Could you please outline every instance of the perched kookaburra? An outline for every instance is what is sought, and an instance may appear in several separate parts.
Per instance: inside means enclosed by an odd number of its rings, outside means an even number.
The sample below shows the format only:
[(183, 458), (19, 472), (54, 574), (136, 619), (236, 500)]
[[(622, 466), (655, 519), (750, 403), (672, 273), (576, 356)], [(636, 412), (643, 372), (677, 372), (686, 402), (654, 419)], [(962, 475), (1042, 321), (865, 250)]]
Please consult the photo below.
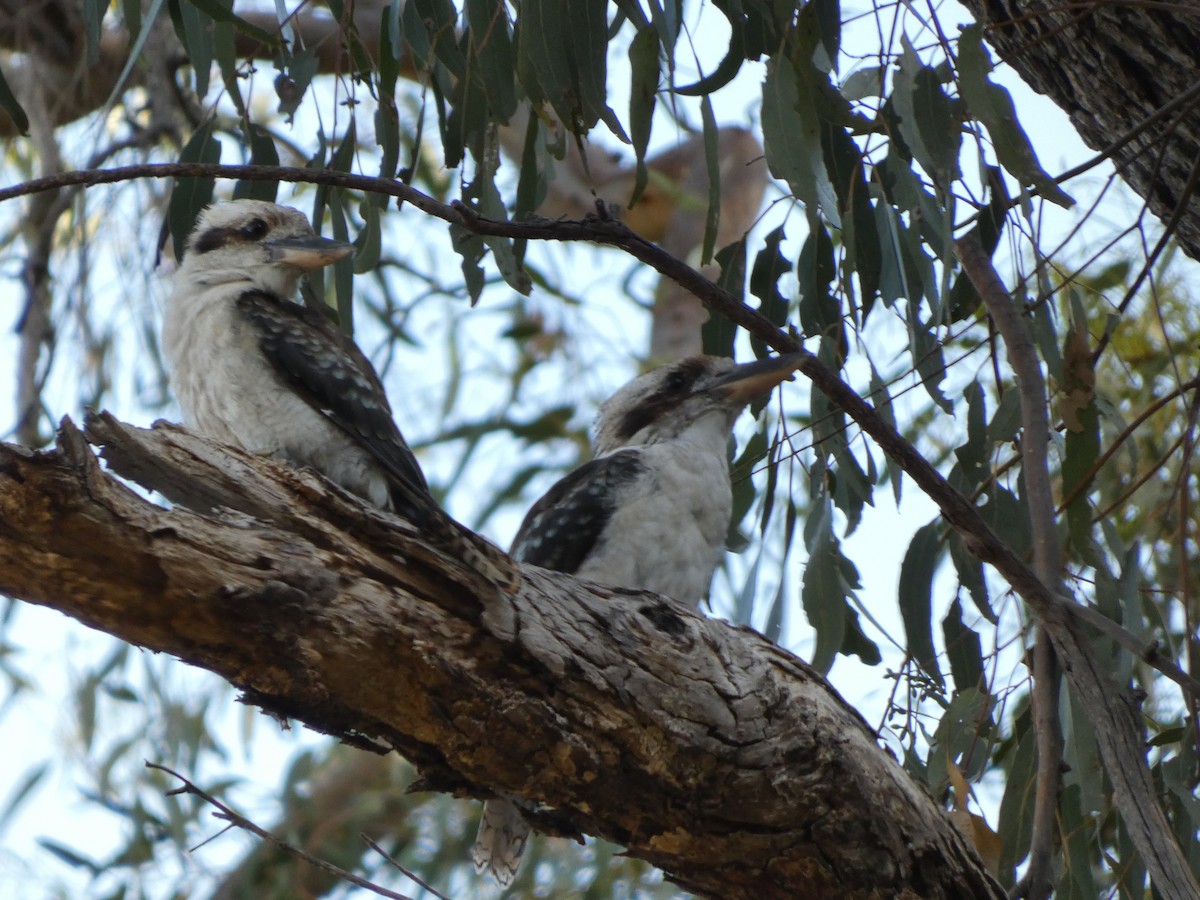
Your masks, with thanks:
[[(750, 400), (772, 389), (798, 367), (802, 358), (796, 354), (741, 365), (723, 357), (695, 356), (655, 370), (626, 384), (601, 407), (595, 430), (595, 458), (561, 479), (529, 511), (513, 543), (512, 554), (518, 560), (609, 585), (651, 591), (697, 605), (704, 598), (722, 554), (733, 507), (727, 450), (733, 424)], [(489, 872), (503, 887), (513, 883), (530, 830), (518, 807), (506, 800), (486, 802), (473, 855), (476, 870)]]
[(433, 502), (418, 464), (394, 422), (382, 384), (369, 361), (347, 337), (321, 313), (296, 301), (298, 282), (304, 274), (350, 255), (353, 246), (317, 236), (301, 212), (269, 202), (242, 200), (212, 205), (200, 215), (175, 276), (163, 328), (163, 348), (171, 373), (171, 383), (188, 425), (204, 435), (255, 453), (268, 454), (312, 468), (371, 503), (420, 522)]

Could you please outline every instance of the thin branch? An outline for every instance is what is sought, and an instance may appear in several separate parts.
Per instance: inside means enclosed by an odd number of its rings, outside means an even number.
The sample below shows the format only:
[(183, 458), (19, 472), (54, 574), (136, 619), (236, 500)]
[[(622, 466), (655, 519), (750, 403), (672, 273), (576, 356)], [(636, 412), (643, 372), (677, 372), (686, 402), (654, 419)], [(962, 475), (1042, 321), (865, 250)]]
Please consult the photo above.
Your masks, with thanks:
[(366, 834), (362, 832), (361, 837), (367, 845), (397, 870), (440, 900), (451, 900), (446, 895), (439, 891), (402, 865), (389, 854), (375, 841)]
[[(1056, 528), (1055, 504), (1048, 463), (1049, 429), (1046, 386), (1033, 338), (1010, 294), (1005, 288), (975, 230), (956, 241), (955, 248), (967, 276), (985, 302), (991, 318), (1004, 341), (1016, 379), (1023, 426), (1020, 449), (1033, 544), (1034, 569), (1043, 583), (1056, 591), (1061, 583), (1061, 554)], [(1062, 726), (1058, 712), (1061, 677), (1052, 643), (1044, 629), (1038, 627), (1034, 650), (1033, 718), (1038, 755), (1037, 778), (1028, 870), (1010, 895), (1039, 900), (1049, 897), (1053, 889), (1053, 855), (1063, 748)]]
[(183, 787), (168, 792), (168, 795), (191, 794), (198, 797), (218, 810), (215, 816), (255, 835), (273, 844), (285, 852), (329, 873), (340, 879), (391, 900), (414, 900), (410, 896), (389, 890), (306, 852), (253, 823), (207, 793), (183, 776), (167, 767), (146, 761), (146, 767), (164, 772), (182, 782)]

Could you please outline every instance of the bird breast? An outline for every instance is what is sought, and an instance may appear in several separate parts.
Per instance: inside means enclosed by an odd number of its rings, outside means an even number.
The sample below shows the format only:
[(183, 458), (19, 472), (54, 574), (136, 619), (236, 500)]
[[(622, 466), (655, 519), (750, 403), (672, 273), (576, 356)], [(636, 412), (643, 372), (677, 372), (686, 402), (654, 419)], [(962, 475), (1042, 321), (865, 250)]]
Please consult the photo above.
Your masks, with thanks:
[(255, 328), (238, 312), (235, 303), (247, 285), (225, 284), (186, 292), (178, 286), (164, 317), (163, 348), (170, 372), (171, 384), (188, 426), (208, 437), (257, 454), (271, 455), (297, 465), (313, 467), (341, 485), (384, 509), (391, 506), (386, 476), (370, 455), (292, 389), (263, 355)]
[(730, 482), (724, 448), (699, 447), (678, 441), (642, 448), (641, 459), (646, 468), (642, 476), (623, 487), (614, 512), (597, 545), (576, 574), (589, 580), (661, 593), (683, 602), (698, 604), (707, 594), (713, 572), (721, 557), (732, 509)]

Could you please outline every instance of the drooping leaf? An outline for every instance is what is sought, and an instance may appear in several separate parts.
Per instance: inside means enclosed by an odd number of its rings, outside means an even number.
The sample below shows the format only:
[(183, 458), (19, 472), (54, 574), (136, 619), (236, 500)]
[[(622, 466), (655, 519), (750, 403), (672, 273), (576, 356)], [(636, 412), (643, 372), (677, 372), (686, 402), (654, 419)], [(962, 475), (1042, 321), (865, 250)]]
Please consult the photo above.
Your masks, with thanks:
[(192, 67), (195, 93), (201, 98), (205, 97), (208, 91), (212, 63), (214, 54), (213, 43), (213, 23), (211, 17), (187, 0), (168, 0), (168, 8), (178, 38), (185, 50)]
[(630, 44), (628, 53), (631, 78), (630, 111), (630, 137), (636, 158), (635, 185), (629, 201), (630, 208), (638, 201), (648, 182), (648, 171), (645, 164), (645, 158), (649, 142), (660, 74), (660, 43), (658, 34), (652, 27), (643, 27), (638, 30)]
[[(760, 300), (758, 311), (775, 325), (782, 328), (786, 324), (790, 305), (779, 291), (779, 281), (790, 269), (790, 262), (779, 249), (785, 237), (784, 225), (780, 225), (767, 234), (763, 241), (763, 247), (756, 255), (749, 282), (750, 292)], [(768, 354), (768, 346), (757, 337), (751, 337), (751, 345), (757, 358), (761, 358)]]
[(983, 660), (981, 643), (978, 633), (963, 623), (961, 602), (956, 597), (942, 623), (944, 642), (956, 691), (975, 690), (983, 690)]
[[(251, 124), (247, 135), (250, 154), (249, 162), (254, 165), (277, 166), (281, 163), (272, 135), (260, 125)], [(239, 180), (235, 185), (233, 196), (236, 199), (248, 198), (274, 202), (278, 192), (278, 182), (273, 180), (256, 180)]]
[(515, 49), (512, 42), (506, 4), (501, 0), (466, 0), (465, 9), (469, 29), (470, 49), (468, 57), (475, 68), (473, 74), (481, 84), (489, 106), (491, 121), (506, 122), (515, 113), (518, 103), (515, 79), (516, 65)]
[(223, 22), (231, 25), (238, 31), (268, 47), (276, 47), (279, 43), (279, 36), (254, 25), (234, 13), (232, 0), (185, 0), (185, 2), (195, 7), (203, 13), (214, 22)]
[(1092, 510), (1084, 484), (1101, 452), (1100, 418), (1095, 399), (1095, 374), (1087, 328), (1087, 320), (1077, 293), (1071, 290), (1072, 318), (1069, 324), (1063, 349), (1063, 368), (1058, 393), (1058, 412), (1065, 428), (1062, 473), (1064, 496), (1071, 498), (1065, 511), (1072, 545), (1088, 560), (1096, 555), (1092, 535)]
[(940, 685), (943, 681), (932, 636), (932, 581), (940, 556), (940, 521), (935, 520), (918, 529), (909, 545), (901, 565), (898, 594), (900, 612), (905, 629), (908, 652), (927, 674)]
[[(212, 202), (215, 179), (189, 177), (176, 179), (168, 208), (168, 226), (172, 236), (175, 258), (181, 260), (186, 240), (201, 210)], [(189, 162), (215, 164), (220, 162), (221, 142), (213, 136), (214, 121), (210, 119), (197, 128), (181, 152), (178, 162), (185, 163)]]
[(784, 55), (770, 61), (763, 88), (762, 117), (764, 144), (768, 166), (772, 174), (786, 181), (796, 197), (811, 211), (821, 210), (834, 226), (841, 226), (836, 196), (825, 167), (821, 138), (821, 122), (816, 105), (814, 80), (822, 76), (809, 66), (798, 66)]
[(0, 106), (11, 118), (19, 134), (28, 135), (29, 123), (27, 115), (12, 92), (4, 76), (2, 67), (0, 70)]
[(727, 4), (713, 4), (726, 16), (730, 29), (730, 44), (727, 52), (715, 68), (707, 75), (703, 76), (693, 84), (676, 87), (674, 93), (684, 96), (693, 96), (706, 97), (725, 86), (736, 77), (746, 57), (745, 22), (741, 0), (728, 0)]
[(717, 126), (710, 98), (706, 95), (701, 98), (702, 130), (706, 170), (709, 189), (701, 256), (701, 265), (706, 265), (711, 261), (718, 230), (722, 198), (721, 193), (720, 164), (717, 146)]
[(87, 60), (87, 66), (95, 66), (99, 61), (99, 46), (103, 24), (103, 19), (108, 9), (109, 3), (105, 0), (83, 0), (83, 15)]
[(997, 623), (998, 617), (991, 607), (989, 594), (982, 563), (979, 558), (966, 549), (959, 534), (952, 531), (948, 541), (952, 561), (954, 565), (961, 585), (967, 589), (977, 610), (993, 625)]
[(903, 48), (891, 98), (898, 114), (901, 132), (916, 161), (926, 170), (943, 192), (948, 192), (952, 183), (961, 177), (958, 160), (962, 141), (963, 111), (960, 104), (945, 92), (934, 69), (922, 64), (907, 37), (902, 36)]
[(1073, 206), (1075, 201), (1057, 186), (1041, 166), (1030, 142), (1017, 120), (1012, 98), (1006, 89), (991, 82), (989, 76), (993, 66), (983, 45), (981, 26), (972, 24), (961, 31), (958, 47), (959, 90), (972, 115), (986, 126), (999, 163), (1022, 185), (1031, 185), (1046, 199), (1065, 208)]
[[(741, 297), (744, 292), (746, 263), (746, 242), (742, 239), (726, 246), (717, 253), (715, 259), (720, 268), (718, 284), (737, 297)], [(702, 351), (711, 355), (733, 357), (737, 326), (725, 316), (717, 314), (711, 314), (701, 327)]]
[[(607, 104), (607, 39), (606, 0), (523, 0), (518, 19), (518, 67), (524, 87), (531, 97), (544, 97), (551, 103), (562, 122), (576, 135), (583, 136), (601, 119), (620, 137), (624, 135)], [(527, 83), (530, 76), (536, 79), (536, 87)]]

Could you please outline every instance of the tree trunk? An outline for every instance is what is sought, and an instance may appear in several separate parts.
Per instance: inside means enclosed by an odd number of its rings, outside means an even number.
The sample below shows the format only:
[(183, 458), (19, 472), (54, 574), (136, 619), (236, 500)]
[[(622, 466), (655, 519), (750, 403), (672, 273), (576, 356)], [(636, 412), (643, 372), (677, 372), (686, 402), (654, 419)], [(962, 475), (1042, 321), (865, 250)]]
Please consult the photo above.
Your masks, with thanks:
[(400, 752), (417, 765), (429, 787), (482, 797), (497, 789), (538, 803), (538, 828), (565, 834), (588, 832), (621, 843), (692, 891), (721, 898), (1000, 897), (1004, 895), (947, 817), (878, 744), (870, 728), (812, 668), (750, 630), (734, 628), (653, 594), (607, 589), (527, 566), (512, 593), (488, 584), (402, 521), (361, 504), (312, 474), (216, 446), (173, 426), (137, 430), (102, 415), (88, 427), (111, 467), (193, 510), (155, 506), (100, 469), (82, 434), (66, 421), (55, 452), (39, 453), (0, 444), (0, 591), (56, 609), (110, 634), (216, 672), (240, 688), (249, 701), (366, 749)]
[[(1107, 3), (1072, 4), (1054, 0), (961, 0), (975, 18), (987, 28), (987, 38), (1003, 59), (1032, 87), (1063, 109), (1086, 144), (1100, 152), (1145, 123), (1151, 123), (1111, 153), (1119, 173), (1165, 223), (1179, 213), (1176, 236), (1187, 255), (1200, 260), (1200, 205), (1190, 202), (1200, 164), (1200, 82), (1200, 22), (1195, 4), (1180, 4), (1175, 12), (1169, 4)], [(1149, 122), (1163, 107), (1169, 107), (1165, 114)], [(1037, 124), (1026, 121), (1023, 126), (1032, 132)]]

